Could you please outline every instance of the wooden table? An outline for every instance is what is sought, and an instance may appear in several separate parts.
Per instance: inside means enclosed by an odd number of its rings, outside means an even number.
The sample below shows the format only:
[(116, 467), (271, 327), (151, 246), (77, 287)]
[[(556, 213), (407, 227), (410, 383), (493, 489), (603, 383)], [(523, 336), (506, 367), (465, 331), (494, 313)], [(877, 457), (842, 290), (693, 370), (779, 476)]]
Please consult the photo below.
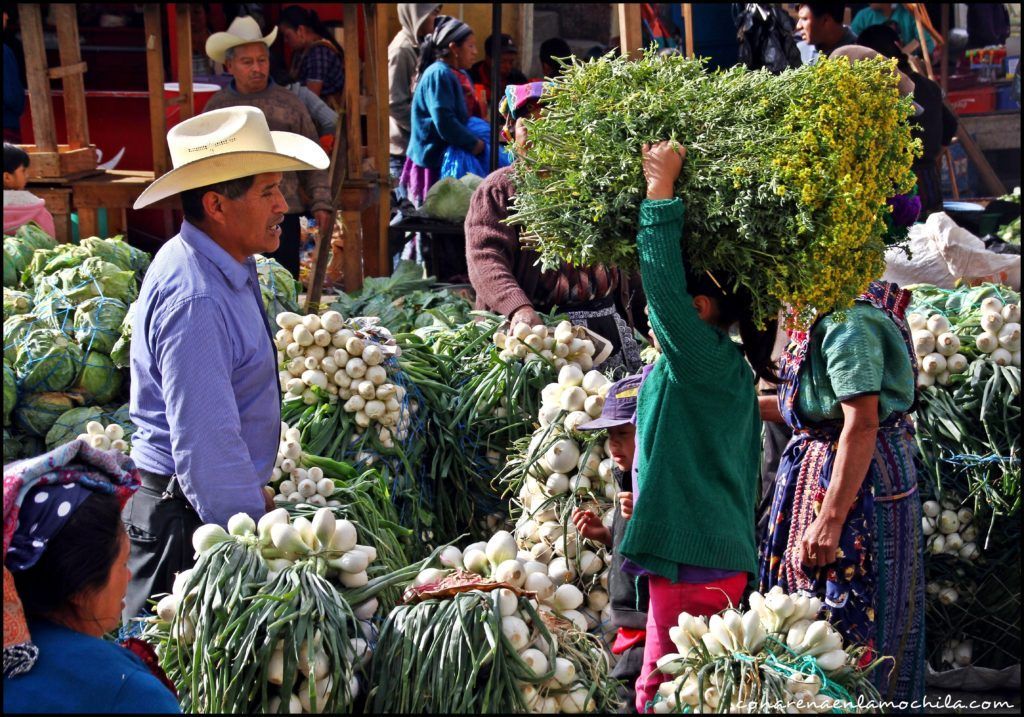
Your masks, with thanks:
[(123, 234), (127, 228), (126, 213), (132, 206), (138, 197), (154, 180), (154, 173), (145, 171), (109, 170), (101, 174), (95, 175), (73, 182), (71, 186), (73, 205), (78, 214), (79, 222), (79, 237), (95, 236), (99, 232), (98, 209), (107, 209), (107, 227), (109, 236)]

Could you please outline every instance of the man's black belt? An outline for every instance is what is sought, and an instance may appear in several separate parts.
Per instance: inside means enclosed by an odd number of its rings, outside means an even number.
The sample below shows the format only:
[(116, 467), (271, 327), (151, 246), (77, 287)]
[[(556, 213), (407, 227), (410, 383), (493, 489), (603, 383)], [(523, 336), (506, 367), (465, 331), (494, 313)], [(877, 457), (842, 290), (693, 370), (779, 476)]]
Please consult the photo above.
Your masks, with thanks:
[(173, 500), (182, 500), (188, 504), (189, 502), (181, 490), (175, 475), (158, 474), (142, 469), (138, 469), (141, 480), (142, 486), (153, 492), (162, 494), (163, 498)]

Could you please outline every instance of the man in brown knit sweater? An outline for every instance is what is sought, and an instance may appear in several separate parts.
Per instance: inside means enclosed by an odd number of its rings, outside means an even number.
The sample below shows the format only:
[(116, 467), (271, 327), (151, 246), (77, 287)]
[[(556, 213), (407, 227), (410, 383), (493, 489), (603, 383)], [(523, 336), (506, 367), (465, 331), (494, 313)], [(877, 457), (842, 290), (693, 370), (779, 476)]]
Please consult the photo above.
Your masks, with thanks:
[[(639, 350), (624, 315), (643, 321), (642, 311), (630, 309), (644, 306), (645, 301), (640, 290), (631, 291), (628, 277), (624, 278), (618, 269), (601, 265), (580, 268), (564, 265), (555, 271), (543, 271), (538, 263), (537, 253), (521, 246), (518, 227), (504, 223), (511, 210), (514, 191), (511, 166), (492, 172), (475, 191), (465, 223), (467, 262), (470, 279), (477, 296), (477, 308), (502, 313), (513, 323), (522, 321), (532, 326), (541, 322), (537, 311), (548, 312), (555, 308), (568, 314), (573, 323), (587, 327), (612, 343), (614, 352), (601, 369), (620, 369), (623, 375), (636, 372), (640, 366)], [(519, 107), (502, 106), (508, 110), (507, 137), (514, 134), (519, 149), (526, 147), (526, 131), (522, 120), (536, 116), (540, 110), (535, 97), (521, 94)], [(538, 86), (532, 93), (539, 98), (539, 83), (530, 83)]]
[[(302, 101), (291, 91), (271, 82), (268, 45), (276, 38), (276, 31), (263, 38), (246, 34), (244, 26), (240, 32), (234, 26), (226, 33), (217, 33), (207, 44), (207, 52), (213, 60), (224, 63), (226, 71), (234, 77), (231, 84), (214, 95), (205, 106), (205, 111), (235, 106), (252, 106), (262, 110), (272, 131), (286, 131), (302, 135), (316, 142), (318, 138), (314, 123)], [(308, 211), (312, 213), (319, 227), (330, 221), (331, 197), (327, 170), (285, 173), (280, 188), (288, 204), (288, 212), (281, 226), (280, 247), (272, 255), (295, 276), (299, 276), (300, 216)], [(238, 43), (224, 49), (224, 37), (213, 43), (215, 37), (230, 34), (236, 38), (227, 44)]]

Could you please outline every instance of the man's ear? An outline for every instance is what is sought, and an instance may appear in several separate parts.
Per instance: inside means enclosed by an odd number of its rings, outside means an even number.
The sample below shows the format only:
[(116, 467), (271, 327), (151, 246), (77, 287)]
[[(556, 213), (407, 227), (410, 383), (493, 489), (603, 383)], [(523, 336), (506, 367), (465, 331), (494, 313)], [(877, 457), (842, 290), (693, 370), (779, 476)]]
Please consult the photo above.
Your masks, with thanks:
[(205, 215), (210, 221), (221, 224), (225, 222), (225, 211), (224, 203), (227, 199), (222, 195), (213, 191), (206, 191), (202, 198)]

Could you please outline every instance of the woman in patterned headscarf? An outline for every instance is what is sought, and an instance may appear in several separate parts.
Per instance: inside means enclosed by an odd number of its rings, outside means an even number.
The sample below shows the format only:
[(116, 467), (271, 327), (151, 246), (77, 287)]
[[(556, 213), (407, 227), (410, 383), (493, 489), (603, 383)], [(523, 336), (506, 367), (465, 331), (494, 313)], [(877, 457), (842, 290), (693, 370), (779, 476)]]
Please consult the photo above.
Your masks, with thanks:
[(4, 712), (180, 713), (173, 688), (160, 671), (152, 650), (138, 640), (130, 640), (122, 647), (103, 638), (118, 627), (130, 573), (127, 564), (129, 541), (121, 519), (121, 508), (141, 483), (131, 459), (116, 452), (98, 451), (76, 440), (42, 456), (5, 466), (3, 489), (4, 521)]
[[(616, 369), (621, 377), (636, 372), (641, 364), (638, 347), (633, 337), (633, 319), (643, 320), (642, 308), (646, 302), (636, 281), (636, 289), (631, 288), (629, 279), (616, 268), (599, 265), (588, 267), (563, 266), (553, 271), (541, 271), (536, 253), (520, 245), (519, 228), (504, 222), (512, 210), (514, 190), (511, 166), (491, 173), (474, 193), (465, 224), (468, 271), (477, 296), (477, 308), (502, 313), (513, 323), (522, 321), (532, 325), (540, 323), (538, 312), (548, 312), (555, 308), (567, 314), (574, 324), (585, 326), (612, 344), (612, 353), (602, 365), (603, 369)], [(506, 120), (503, 132), (506, 143), (515, 140), (516, 152), (528, 152), (527, 123), (540, 115), (544, 82), (533, 82), (523, 85), (509, 85), (499, 107)]]

